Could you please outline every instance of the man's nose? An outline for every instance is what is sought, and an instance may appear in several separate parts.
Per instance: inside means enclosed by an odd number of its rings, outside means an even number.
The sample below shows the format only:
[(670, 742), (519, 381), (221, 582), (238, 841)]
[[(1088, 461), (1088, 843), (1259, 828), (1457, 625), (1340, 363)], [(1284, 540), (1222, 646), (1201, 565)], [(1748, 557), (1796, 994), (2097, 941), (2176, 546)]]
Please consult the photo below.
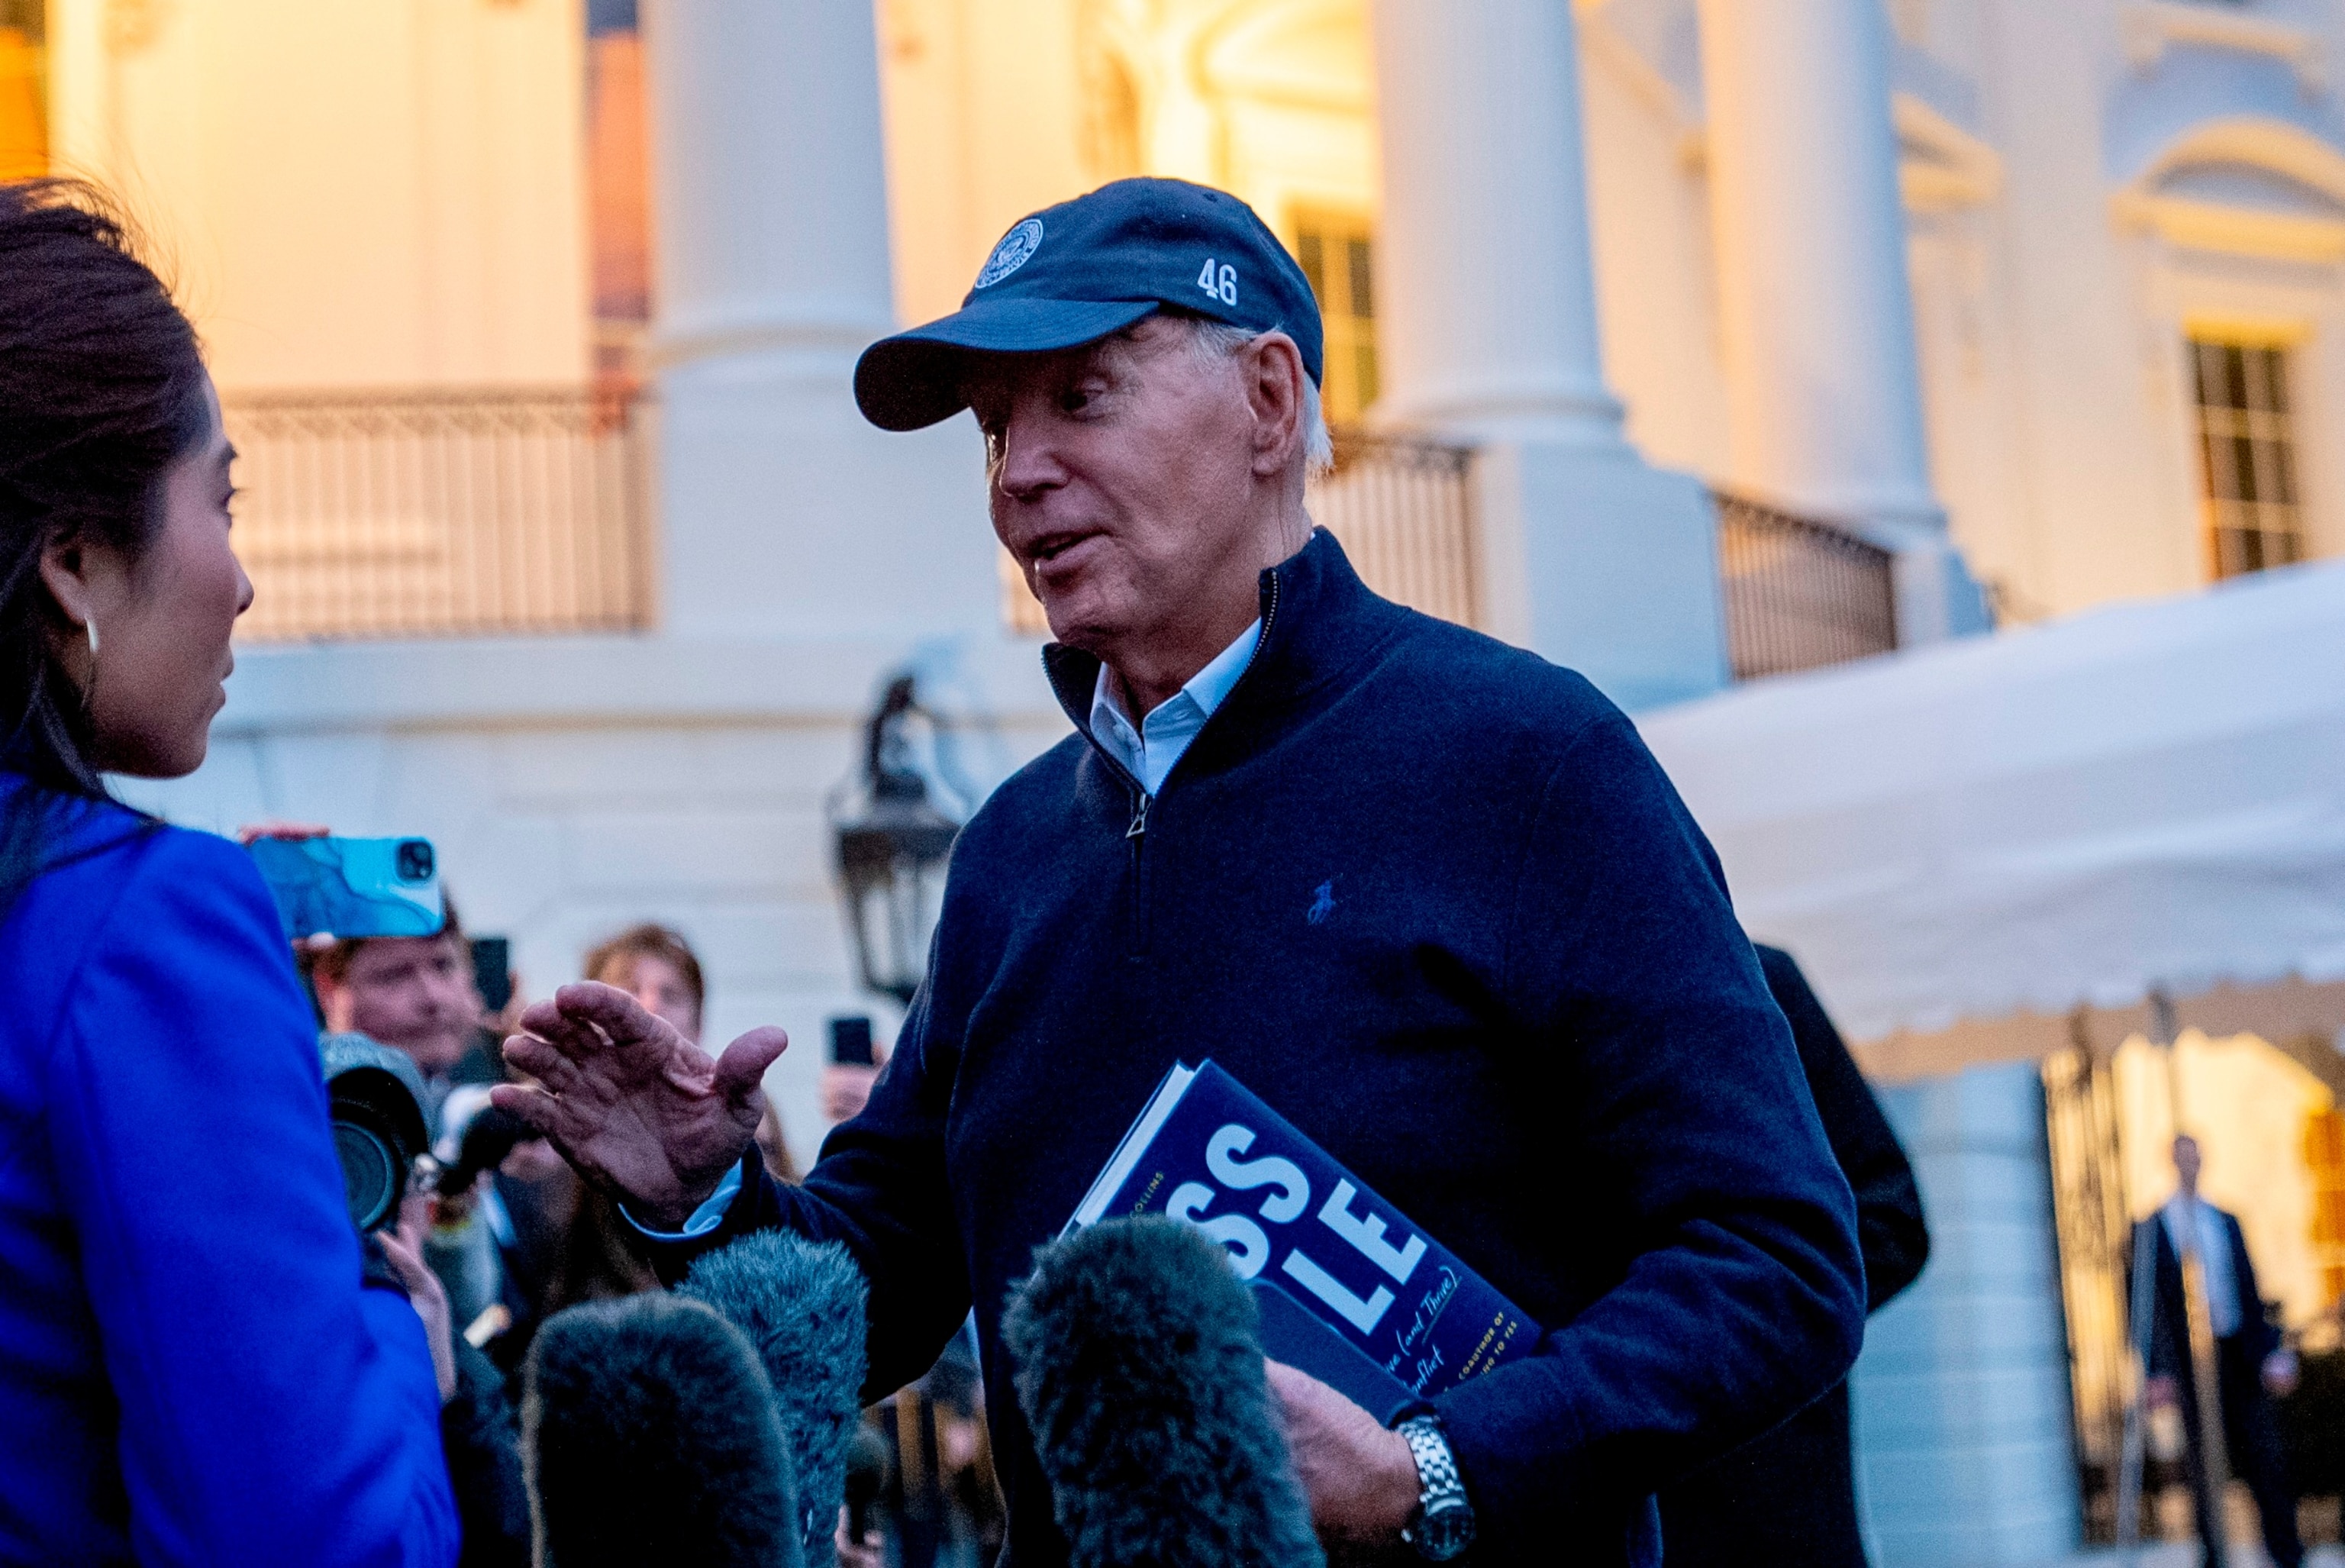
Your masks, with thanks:
[(1005, 421), (999, 436), (999, 456), (995, 483), (1005, 497), (1020, 502), (1029, 501), (1064, 482), (1065, 471), (1056, 446), (1053, 423), (1038, 408), (1021, 405)]

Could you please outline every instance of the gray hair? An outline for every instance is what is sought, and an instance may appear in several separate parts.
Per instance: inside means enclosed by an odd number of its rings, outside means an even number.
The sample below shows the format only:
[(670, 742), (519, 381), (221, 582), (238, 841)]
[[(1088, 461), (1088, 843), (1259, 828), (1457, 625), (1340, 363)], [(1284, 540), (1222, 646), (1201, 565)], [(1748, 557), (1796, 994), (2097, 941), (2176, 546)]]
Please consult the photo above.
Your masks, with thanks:
[[(1306, 476), (1326, 473), (1334, 465), (1335, 456), (1332, 435), (1325, 417), (1320, 387), (1305, 374), (1301, 414)], [(1226, 361), (1264, 334), (1202, 316), (1177, 317), (1189, 327), (1189, 343), (1193, 352), (1215, 361)]]

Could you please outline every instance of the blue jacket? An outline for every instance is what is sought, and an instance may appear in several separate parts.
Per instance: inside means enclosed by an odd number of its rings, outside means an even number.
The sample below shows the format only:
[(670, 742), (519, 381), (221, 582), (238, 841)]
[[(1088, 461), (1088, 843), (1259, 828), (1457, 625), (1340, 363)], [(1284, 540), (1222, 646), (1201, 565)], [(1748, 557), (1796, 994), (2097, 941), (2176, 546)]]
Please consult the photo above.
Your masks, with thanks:
[[(1664, 1478), (1769, 1428), (1838, 1381), (1855, 1355), (1865, 1303), (1850, 1196), (1809, 1098), (1792, 1042), (1704, 840), (1627, 720), (1581, 678), (1518, 650), (1376, 598), (1325, 533), (1263, 579), (1264, 633), (1254, 659), (1141, 815), (1137, 783), (1082, 733), (1068, 738), (1002, 786), (956, 845), (929, 976), (864, 1114), (836, 1131), (803, 1188), (777, 1187), (755, 1170), (711, 1237), (665, 1249), (663, 1273), (745, 1228), (781, 1224), (848, 1243), (872, 1279), (871, 1390), (919, 1376), (974, 1304), (1018, 1568), (1044, 1568), (1066, 1557), (1000, 1349), (1002, 1296), (1065, 1219), (1172, 1064), (1212, 1056), (1546, 1327), (1539, 1351), (1469, 1382), (1439, 1401), (1479, 1520), (1479, 1563), (1651, 1563), (1657, 1548), (1649, 1496)], [(1097, 661), (1054, 647), (1051, 678), (1079, 731), (1088, 721)]]
[[(347, 1215), (310, 1014), (270, 902), (249, 857), (221, 838), (155, 825), (109, 804), (78, 813), (44, 871), (0, 920), (0, 1563), (452, 1564), (457, 1525), (440, 1441), (439, 1401), (421, 1320), (401, 1294), (361, 1287), (360, 1248)], [(0, 773), (0, 812), (24, 782)]]

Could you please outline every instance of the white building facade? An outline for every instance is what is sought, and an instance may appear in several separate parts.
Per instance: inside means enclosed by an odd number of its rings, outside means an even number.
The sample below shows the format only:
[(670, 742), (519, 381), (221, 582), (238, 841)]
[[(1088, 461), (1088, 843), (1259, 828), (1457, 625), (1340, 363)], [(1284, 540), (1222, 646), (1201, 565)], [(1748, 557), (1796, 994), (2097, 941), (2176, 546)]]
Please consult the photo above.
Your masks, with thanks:
[[(700, 947), (712, 981), (711, 1033), (779, 1022), (799, 1041), (772, 1081), (802, 1161), (823, 1131), (815, 1090), (824, 1019), (888, 1009), (856, 986), (831, 864), (833, 797), (855, 771), (860, 722), (890, 671), (916, 669), (980, 791), (1065, 732), (986, 524), (979, 444), (966, 420), (909, 437), (868, 429), (848, 392), (855, 354), (897, 324), (952, 310), (995, 238), (1021, 214), (1125, 173), (1176, 174), (1235, 189), (1313, 266), (1331, 326), (1330, 407), (1363, 427), (1462, 451), (1464, 616), (1591, 676), (1632, 710), (1704, 695), (1737, 668), (1714, 493), (1836, 529), (1875, 551), (1904, 644), (2057, 613), (2345, 549), (2345, 17), (2335, 0), (889, 0), (873, 8), (826, 0), (433, 0), (366, 12), (267, 0), (49, 0), (46, 34), (51, 162), (119, 187), (177, 264), (233, 412), (332, 424), (336, 473), (374, 473), (380, 505), (333, 498), (298, 463), (254, 488), (256, 576), (344, 610), (255, 623), (203, 771), (133, 797), (198, 827), (286, 817), (433, 838), (469, 926), (510, 935), (526, 987), (546, 993), (594, 940), (639, 918), (668, 921)], [(1866, 1487), (1887, 1563), (2048, 1563), (2076, 1540), (2040, 1106), (2030, 1074), (2000, 1068), (1897, 1091), (1940, 1240), (1931, 1276), (1881, 1322), (1856, 1383)], [(504, 606), (445, 621), (351, 618), (349, 595), (437, 594), (490, 570), (464, 529), (506, 526), (480, 488), (533, 497), (598, 464), (617, 430), (634, 465), (594, 473), (629, 523), (592, 616)], [(639, 40), (652, 303), (614, 381), (599, 306), (595, 39)], [(530, 522), (512, 578), (537, 581), (608, 518), (601, 500)], [(560, 434), (484, 435), (516, 396), (571, 396)], [(463, 456), (415, 423), (430, 397), (463, 403)]]

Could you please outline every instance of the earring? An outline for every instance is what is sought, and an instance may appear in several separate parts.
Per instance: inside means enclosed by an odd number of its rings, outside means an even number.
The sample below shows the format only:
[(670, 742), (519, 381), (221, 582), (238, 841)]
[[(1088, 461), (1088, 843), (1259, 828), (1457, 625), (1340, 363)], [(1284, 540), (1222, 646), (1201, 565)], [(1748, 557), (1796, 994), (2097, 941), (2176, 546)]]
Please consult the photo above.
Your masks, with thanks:
[(91, 656), (94, 661), (98, 653), (100, 642), (99, 634), (93, 616), (86, 620), (86, 629)]

